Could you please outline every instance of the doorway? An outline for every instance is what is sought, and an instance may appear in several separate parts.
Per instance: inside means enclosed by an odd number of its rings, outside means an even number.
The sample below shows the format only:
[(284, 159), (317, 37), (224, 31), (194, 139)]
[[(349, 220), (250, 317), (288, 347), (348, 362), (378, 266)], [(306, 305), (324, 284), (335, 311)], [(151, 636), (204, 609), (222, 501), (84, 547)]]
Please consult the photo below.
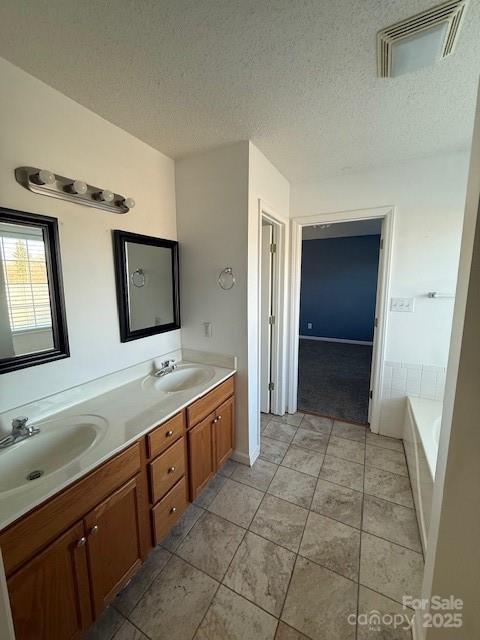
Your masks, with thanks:
[[(292, 298), (290, 339), (290, 373), (288, 411), (292, 413), (302, 410), (352, 422), (368, 423), (373, 433), (378, 432), (381, 394), (387, 314), (387, 307), (393, 237), (394, 211), (389, 207), (369, 210), (344, 212), (293, 219), (292, 224)], [(362, 222), (365, 226), (361, 233), (376, 236), (378, 255), (375, 267), (376, 275), (373, 294), (370, 286), (370, 333), (356, 338), (338, 332), (327, 335), (319, 335), (326, 331), (325, 318), (320, 314), (315, 321), (307, 318), (301, 306), (303, 238), (304, 234), (324, 232), (326, 236), (355, 237)], [(339, 411), (347, 402), (351, 402), (356, 393), (360, 395), (359, 411), (354, 415)], [(323, 310), (331, 326), (334, 297), (331, 293), (323, 302)], [(316, 406), (304, 406), (309, 396), (315, 399), (315, 385), (319, 394), (324, 394), (323, 406), (319, 400)], [(351, 251), (342, 249), (339, 269), (346, 265)], [(350, 321), (356, 312), (343, 310), (343, 322)], [(327, 278), (323, 268), (317, 278)], [(345, 388), (345, 379), (350, 386), (350, 394)], [(355, 223), (357, 227), (345, 227), (346, 223)], [(358, 295), (355, 288), (350, 295), (354, 298)], [(349, 360), (349, 354), (356, 353), (356, 357)], [(313, 367), (313, 377), (307, 366)], [(356, 384), (355, 375), (362, 383)], [(305, 362), (305, 353), (311, 361)], [(338, 275), (334, 272), (333, 283)], [(313, 310), (306, 309), (308, 316)]]
[(262, 216), (261, 243), (261, 260), (260, 313), (261, 317), (260, 328), (260, 354), (261, 360), (260, 411), (265, 414), (271, 413), (271, 397), (274, 385), (272, 374), (272, 341), (275, 324), (274, 305), (273, 295), (274, 287), (275, 253), (276, 249), (274, 225)]
[(305, 226), (302, 231), (302, 249), (299, 334), (298, 385), (298, 410), (338, 420), (366, 425), (368, 421), (368, 413), (373, 343), (375, 327), (376, 297), (381, 239), (382, 220), (374, 220)]

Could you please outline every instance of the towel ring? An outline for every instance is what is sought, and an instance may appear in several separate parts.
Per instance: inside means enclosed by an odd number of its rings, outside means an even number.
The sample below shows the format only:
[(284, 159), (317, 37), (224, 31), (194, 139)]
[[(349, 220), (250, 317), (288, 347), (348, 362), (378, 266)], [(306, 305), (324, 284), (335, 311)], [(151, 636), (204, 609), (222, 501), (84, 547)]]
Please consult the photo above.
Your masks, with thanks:
[(220, 287), (224, 290), (230, 290), (235, 284), (236, 280), (231, 267), (225, 267), (219, 275), (218, 279), (218, 283)]
[(146, 280), (145, 273), (143, 269), (139, 268), (137, 269), (131, 273), (130, 277), (133, 285), (138, 288), (145, 286)]

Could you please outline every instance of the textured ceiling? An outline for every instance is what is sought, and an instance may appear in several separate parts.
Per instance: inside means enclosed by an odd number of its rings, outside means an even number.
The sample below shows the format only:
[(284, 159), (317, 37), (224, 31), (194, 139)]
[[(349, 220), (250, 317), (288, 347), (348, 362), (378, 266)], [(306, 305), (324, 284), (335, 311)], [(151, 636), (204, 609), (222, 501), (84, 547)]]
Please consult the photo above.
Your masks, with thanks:
[(353, 171), (466, 147), (470, 141), (480, 60), (480, 1), (471, 0), (455, 54), (430, 68), (394, 79), (376, 78), (376, 31), (396, 21), (435, 5), (435, 0), (170, 0), (2, 0), (0, 11), (0, 55), (168, 155), (174, 158), (239, 139), (251, 139), (292, 182), (314, 179), (340, 171)]

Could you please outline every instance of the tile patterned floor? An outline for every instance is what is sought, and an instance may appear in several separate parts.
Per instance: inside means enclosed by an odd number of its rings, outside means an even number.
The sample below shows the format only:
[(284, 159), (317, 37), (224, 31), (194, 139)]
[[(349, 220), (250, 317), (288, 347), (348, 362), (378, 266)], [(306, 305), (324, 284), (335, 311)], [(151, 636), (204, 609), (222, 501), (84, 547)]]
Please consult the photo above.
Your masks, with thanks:
[(160, 546), (154, 550), (138, 574), (107, 609), (88, 635), (89, 640), (283, 640), (411, 640), (409, 631), (349, 624), (348, 615), (375, 610), (384, 613), (402, 612), (402, 597), (404, 593), (419, 594), (423, 569), (423, 559), (402, 442), (368, 433), (364, 427), (314, 416), (297, 414), (283, 418), (261, 415), (262, 440), (261, 456), (251, 469), (229, 460)]

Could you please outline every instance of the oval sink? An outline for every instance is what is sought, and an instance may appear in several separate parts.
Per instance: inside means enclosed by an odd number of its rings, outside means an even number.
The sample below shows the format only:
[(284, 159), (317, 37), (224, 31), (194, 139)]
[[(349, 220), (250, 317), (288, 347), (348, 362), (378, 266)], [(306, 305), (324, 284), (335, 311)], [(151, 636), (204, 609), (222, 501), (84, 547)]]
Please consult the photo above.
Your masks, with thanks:
[(173, 393), (182, 391), (196, 387), (209, 381), (214, 377), (215, 371), (211, 367), (199, 365), (180, 365), (172, 372), (167, 374), (162, 377), (156, 377), (152, 375), (148, 376), (142, 383), (145, 388), (152, 388), (158, 391), (162, 391), (166, 393)]
[(102, 417), (91, 415), (83, 415), (43, 422), (33, 425), (40, 428), (40, 433), (17, 443), (5, 449), (0, 451), (0, 494), (34, 486), (38, 482), (81, 458), (100, 438), (105, 431), (108, 423)]

